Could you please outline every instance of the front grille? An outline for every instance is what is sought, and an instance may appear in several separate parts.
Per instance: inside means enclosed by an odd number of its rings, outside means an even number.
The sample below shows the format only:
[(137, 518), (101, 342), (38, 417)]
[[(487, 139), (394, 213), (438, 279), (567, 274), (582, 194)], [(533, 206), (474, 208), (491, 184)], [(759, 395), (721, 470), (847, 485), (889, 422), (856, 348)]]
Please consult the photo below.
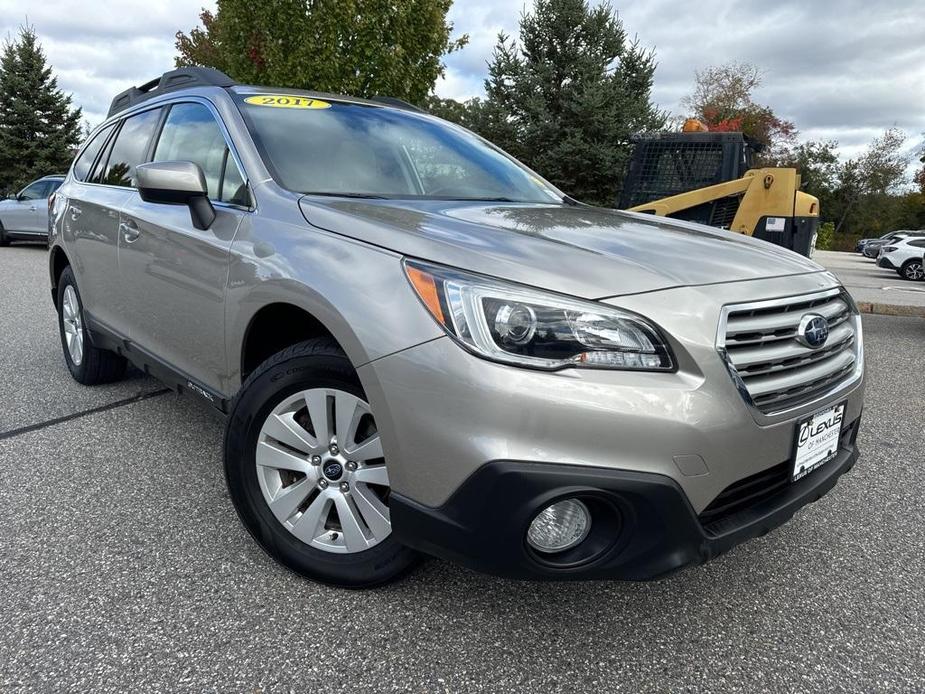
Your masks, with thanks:
[[(820, 398), (854, 377), (861, 356), (860, 323), (844, 290), (831, 290), (826, 292), (755, 303), (725, 307), (717, 346), (731, 371), (752, 404), (762, 413), (771, 414), (803, 405)], [(827, 320), (829, 336), (822, 348), (813, 349), (798, 340), (800, 322), (805, 314), (819, 314)]]
[[(733, 483), (724, 489), (699, 515), (698, 519), (708, 535), (714, 536), (733, 531), (752, 520), (756, 514), (760, 516), (762, 506), (773, 506), (779, 502), (778, 497), (789, 489), (791, 485), (792, 461), (787, 461)], [(846, 426), (842, 432), (839, 441), (839, 449), (850, 450), (854, 447), (858, 431), (859, 419), (855, 419), (852, 423)], [(796, 483), (810, 484), (813, 479), (814, 471)]]

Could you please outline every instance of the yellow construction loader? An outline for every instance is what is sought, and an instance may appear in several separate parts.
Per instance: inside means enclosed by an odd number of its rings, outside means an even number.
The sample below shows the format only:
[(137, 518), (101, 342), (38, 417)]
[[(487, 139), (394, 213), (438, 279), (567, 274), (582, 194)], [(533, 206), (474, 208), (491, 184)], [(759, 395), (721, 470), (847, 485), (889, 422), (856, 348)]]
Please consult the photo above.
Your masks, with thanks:
[(641, 135), (634, 138), (634, 149), (618, 206), (622, 209), (693, 221), (745, 234), (774, 243), (810, 257), (815, 246), (819, 222), (819, 202), (817, 198), (800, 191), (801, 177), (793, 168), (752, 168), (752, 160), (760, 148), (740, 132), (705, 132), (706, 128), (697, 120), (689, 120), (679, 134), (666, 132)]

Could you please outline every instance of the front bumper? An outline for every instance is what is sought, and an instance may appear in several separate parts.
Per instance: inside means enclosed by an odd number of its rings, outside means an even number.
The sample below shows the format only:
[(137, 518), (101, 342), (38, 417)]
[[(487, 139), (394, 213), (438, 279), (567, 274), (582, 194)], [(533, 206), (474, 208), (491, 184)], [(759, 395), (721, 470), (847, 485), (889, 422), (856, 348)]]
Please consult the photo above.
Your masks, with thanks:
[[(524, 560), (523, 533), (539, 502), (571, 486), (598, 486), (604, 503), (617, 506), (622, 524), (633, 520), (632, 544), (602, 562), (584, 562), (575, 577), (648, 578), (711, 556), (744, 539), (767, 531), (826, 488), (822, 481), (835, 471), (850, 467), (853, 451), (824, 466), (810, 482), (793, 485), (799, 498), (778, 499), (773, 508), (753, 510), (760, 518), (754, 522), (717, 517), (715, 503), (740, 483), (776, 473), (792, 458), (796, 427), (801, 419), (837, 402), (846, 402), (844, 422), (857, 422), (863, 406), (864, 378), (849, 381), (826, 397), (781, 413), (766, 414), (745, 402), (717, 349), (718, 320), (725, 305), (819, 292), (837, 286), (828, 272), (691, 288), (681, 287), (604, 301), (642, 315), (655, 315), (677, 358), (678, 370), (674, 374), (582, 369), (543, 372), (497, 364), (475, 357), (445, 336), (359, 366), (358, 373), (372, 407), (390, 468), (393, 530), (400, 539), (427, 552), (507, 575), (543, 576), (549, 573)], [(502, 554), (499, 560), (482, 560), (481, 554)], [(724, 523), (737, 525), (727, 532)]]
[[(440, 508), (429, 508), (393, 492), (390, 500), (390, 511), (395, 535), (407, 545), (480, 571), (512, 578), (569, 580), (590, 579), (650, 580), (664, 576), (689, 565), (702, 563), (749, 539), (762, 535), (787, 521), (800, 508), (821, 498), (858, 459), (856, 440), (860, 416), (844, 428), (837, 457), (797, 482), (789, 482), (766, 496), (749, 494), (750, 499), (722, 517), (711, 516), (709, 523), (695, 513), (682, 489), (673, 479), (659, 474), (569, 465), (497, 461), (481, 467)], [(592, 535), (595, 524), (605, 520), (608, 536), (597, 540), (596, 554), (580, 559), (541, 554), (529, 547), (524, 538), (532, 518), (550, 502), (567, 497), (580, 497), (592, 511)]]

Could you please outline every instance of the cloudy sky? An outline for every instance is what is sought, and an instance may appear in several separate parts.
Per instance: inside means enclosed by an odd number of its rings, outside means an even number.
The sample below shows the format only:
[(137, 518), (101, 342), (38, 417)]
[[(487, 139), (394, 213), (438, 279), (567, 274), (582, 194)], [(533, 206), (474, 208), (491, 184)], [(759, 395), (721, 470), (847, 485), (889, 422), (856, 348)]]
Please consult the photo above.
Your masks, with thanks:
[[(888, 127), (901, 126), (910, 136), (910, 149), (919, 145), (925, 126), (925, 3), (920, 0), (892, 0), (888, 3), (853, 0), (699, 0), (690, 3), (671, 0), (613, 1), (628, 32), (655, 50), (659, 61), (653, 98), (664, 108), (679, 114), (679, 101), (690, 89), (695, 69), (728, 61), (750, 61), (765, 70), (765, 82), (756, 97), (796, 123), (803, 138), (836, 138), (849, 156), (863, 148), (864, 144)], [(112, 95), (130, 85), (141, 83), (173, 66), (175, 31), (196, 27), (203, 0), (41, 0), (0, 0), (0, 34), (6, 35), (27, 20), (34, 25), (65, 91), (72, 93), (92, 125), (102, 120)], [(532, 0), (456, 0), (450, 16), (458, 33), (469, 33), (470, 45), (447, 60), (447, 76), (436, 87), (441, 96), (465, 98), (481, 94), (487, 60), (500, 30), (516, 35), (520, 13), (532, 6)]]

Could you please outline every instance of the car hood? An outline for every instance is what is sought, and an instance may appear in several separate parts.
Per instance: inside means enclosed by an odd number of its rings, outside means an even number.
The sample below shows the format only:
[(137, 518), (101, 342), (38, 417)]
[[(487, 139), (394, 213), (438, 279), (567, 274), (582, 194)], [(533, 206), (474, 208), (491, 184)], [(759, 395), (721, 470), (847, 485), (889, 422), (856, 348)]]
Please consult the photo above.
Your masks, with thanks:
[(688, 222), (586, 206), (429, 201), (333, 199), (305, 195), (299, 203), (306, 220), (319, 228), (371, 243), (402, 254), (576, 296), (599, 298), (684, 286), (740, 281), (824, 271), (821, 267), (798, 254), (743, 235)]

